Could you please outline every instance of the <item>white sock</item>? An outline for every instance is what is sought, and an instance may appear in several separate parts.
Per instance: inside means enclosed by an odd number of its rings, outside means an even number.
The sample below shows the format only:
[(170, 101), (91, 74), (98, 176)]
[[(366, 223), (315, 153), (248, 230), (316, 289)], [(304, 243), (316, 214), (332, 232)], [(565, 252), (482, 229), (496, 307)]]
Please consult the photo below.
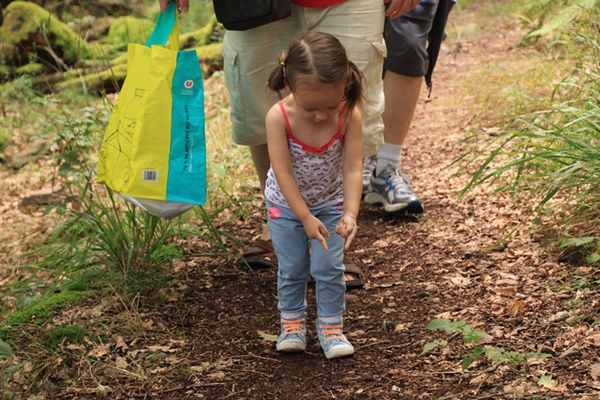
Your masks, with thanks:
[(339, 316), (327, 317), (320, 317), (320, 320), (324, 322), (324, 323), (331, 324), (339, 323), (342, 318), (342, 315), (337, 315)]
[(289, 320), (293, 321), (294, 320), (300, 319), (303, 315), (303, 312), (299, 312), (297, 313), (281, 313), (281, 319)]
[(401, 158), (402, 145), (396, 145), (385, 142), (379, 149), (376, 156), (377, 158), (376, 171), (375, 176), (380, 175), (390, 163), (396, 166), (399, 166)]

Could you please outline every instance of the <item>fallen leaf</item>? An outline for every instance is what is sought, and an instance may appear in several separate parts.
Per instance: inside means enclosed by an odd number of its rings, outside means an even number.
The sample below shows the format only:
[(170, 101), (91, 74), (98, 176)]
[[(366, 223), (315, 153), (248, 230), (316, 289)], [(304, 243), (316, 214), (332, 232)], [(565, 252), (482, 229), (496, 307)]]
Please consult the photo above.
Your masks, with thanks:
[(177, 351), (177, 349), (174, 349), (169, 346), (166, 346), (155, 345), (151, 346), (148, 346), (148, 350), (153, 353), (161, 353), (159, 352), (165, 353), (170, 352), (172, 353)]
[(148, 329), (152, 328), (155, 324), (153, 320), (151, 319), (143, 321), (142, 321), (141, 325), (143, 329)]
[(383, 240), (379, 240), (373, 243), (374, 248), (375, 247), (383, 248), (388, 247), (389, 243)]
[(99, 359), (106, 355), (110, 353), (110, 349), (109, 345), (105, 344), (101, 344), (88, 352), (88, 356), (95, 357), (93, 358)]
[(497, 304), (493, 304), (495, 305), (492, 305), (492, 310), (491, 308), (492, 314), (496, 315), (500, 315), (504, 312), (504, 308), (501, 306)]
[(449, 278), (451, 282), (457, 286), (462, 287), (464, 287), (470, 284), (471, 283), (470, 279), (459, 275), (457, 276), (451, 277)]
[(122, 352), (126, 352), (129, 348), (122, 337), (120, 336), (118, 336), (116, 340), (116, 342), (115, 349), (119, 350)]
[(525, 305), (524, 302), (517, 300), (508, 303), (507, 306), (508, 311), (511, 316), (515, 317), (520, 314), (523, 314)]
[(483, 375), (479, 375), (470, 380), (469, 384), (473, 386), (479, 386), (485, 382), (488, 376), (487, 374), (481, 374)]
[(278, 338), (278, 336), (276, 335), (270, 334), (266, 332), (262, 331), (258, 330), (260, 331), (257, 331), (258, 335), (262, 338), (262, 340), (274, 342), (277, 342)]
[(600, 376), (600, 364), (596, 363), (597, 364), (592, 364), (590, 367), (590, 374), (594, 380), (595, 381), (597, 381)]
[(497, 288), (496, 291), (502, 294), (507, 296), (512, 297), (516, 295), (516, 288), (514, 287), (504, 287), (502, 288)]
[(553, 377), (550, 375), (548, 375), (542, 374), (539, 380), (538, 381), (538, 385), (546, 388), (549, 389), (553, 387), (555, 383), (555, 380), (551, 378)]
[(115, 361), (115, 366), (118, 368), (126, 370), (128, 368), (128, 364), (126, 360), (122, 357), (117, 357)]

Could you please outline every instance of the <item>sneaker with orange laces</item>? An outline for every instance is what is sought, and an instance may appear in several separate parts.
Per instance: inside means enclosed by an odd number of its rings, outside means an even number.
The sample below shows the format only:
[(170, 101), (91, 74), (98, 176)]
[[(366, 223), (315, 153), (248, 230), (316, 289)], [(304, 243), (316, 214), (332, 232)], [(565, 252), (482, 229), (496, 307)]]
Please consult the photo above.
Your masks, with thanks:
[(317, 317), (316, 324), (319, 342), (325, 354), (326, 358), (330, 359), (337, 358), (347, 357), (354, 354), (354, 347), (343, 334), (343, 318), (337, 323), (326, 323)]
[(305, 351), (306, 347), (306, 313), (303, 313), (301, 317), (291, 320), (281, 318), (280, 324), (281, 326), (281, 333), (278, 339), (276, 347), (277, 351), (284, 352), (298, 352)]

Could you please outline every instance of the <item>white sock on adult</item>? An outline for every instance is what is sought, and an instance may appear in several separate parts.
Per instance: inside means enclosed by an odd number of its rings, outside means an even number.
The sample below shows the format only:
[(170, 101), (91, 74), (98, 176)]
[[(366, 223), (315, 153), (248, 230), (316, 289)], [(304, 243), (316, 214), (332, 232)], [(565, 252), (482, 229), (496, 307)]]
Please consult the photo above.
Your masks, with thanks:
[(390, 163), (397, 166), (400, 164), (401, 157), (402, 145), (396, 145), (385, 142), (379, 149), (377, 153), (376, 176), (381, 174)]

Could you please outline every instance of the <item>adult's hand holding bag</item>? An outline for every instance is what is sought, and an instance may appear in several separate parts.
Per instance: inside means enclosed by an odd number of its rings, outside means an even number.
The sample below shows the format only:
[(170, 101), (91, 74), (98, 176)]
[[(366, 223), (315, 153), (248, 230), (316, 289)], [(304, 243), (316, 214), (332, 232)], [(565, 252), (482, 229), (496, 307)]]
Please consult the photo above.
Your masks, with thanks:
[[(98, 169), (98, 179), (126, 199), (154, 215), (169, 219), (180, 215), (196, 205), (204, 205), (206, 198), (206, 153), (203, 86), (199, 62), (195, 51), (179, 51), (179, 31), (178, 16), (175, 4), (172, 0), (159, 18), (146, 46), (129, 43), (128, 48), (127, 75), (104, 136), (101, 148)], [(164, 47), (168, 41), (171, 49)]]

